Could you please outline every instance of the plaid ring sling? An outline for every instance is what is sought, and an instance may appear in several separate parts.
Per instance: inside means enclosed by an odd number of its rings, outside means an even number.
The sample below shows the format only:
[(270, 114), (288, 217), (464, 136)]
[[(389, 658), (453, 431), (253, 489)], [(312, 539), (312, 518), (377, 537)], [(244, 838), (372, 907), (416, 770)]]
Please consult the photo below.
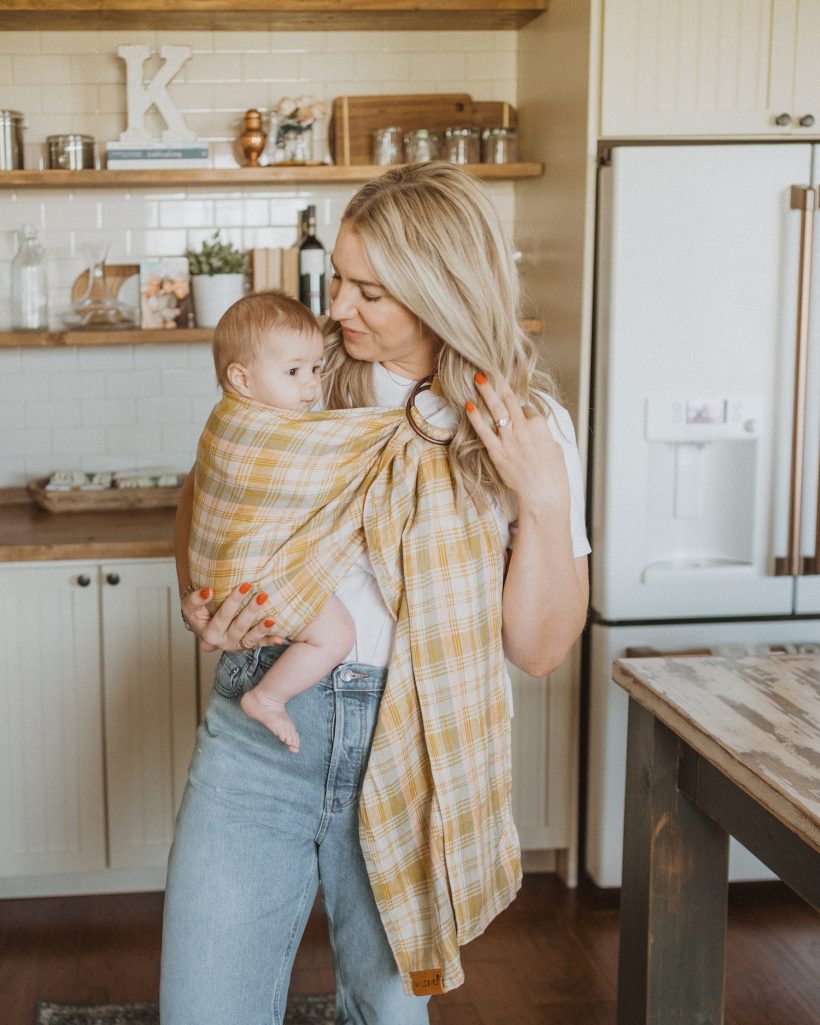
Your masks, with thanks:
[(396, 624), (395, 642), (359, 803), (360, 842), (376, 902), (406, 991), (426, 995), (452, 990), (464, 981), (458, 948), (477, 936), (512, 900), (521, 884), (520, 849), (510, 808), (510, 724), (501, 630), (503, 554), (493, 514), (466, 501), (459, 507), (444, 445), (450, 434), (425, 422), (417, 409), (362, 408), (304, 413), (274, 409), (227, 393), (213, 409), (198, 445), (190, 552), (192, 581), (213, 588), (217, 605), (240, 580), (253, 581), (274, 597), (275, 607), (262, 607), (259, 618), (274, 614), (282, 636), (297, 635), (320, 609), (361, 552), (367, 550), (383, 599)]

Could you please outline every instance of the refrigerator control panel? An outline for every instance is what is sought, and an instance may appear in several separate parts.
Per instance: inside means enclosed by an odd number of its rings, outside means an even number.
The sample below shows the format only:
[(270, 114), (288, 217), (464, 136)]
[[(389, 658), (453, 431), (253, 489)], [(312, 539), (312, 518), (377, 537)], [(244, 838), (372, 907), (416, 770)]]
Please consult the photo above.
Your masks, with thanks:
[(725, 440), (753, 440), (759, 437), (761, 432), (762, 402), (759, 397), (731, 397), (683, 396), (653, 396), (646, 399), (646, 441), (688, 442), (703, 442)]

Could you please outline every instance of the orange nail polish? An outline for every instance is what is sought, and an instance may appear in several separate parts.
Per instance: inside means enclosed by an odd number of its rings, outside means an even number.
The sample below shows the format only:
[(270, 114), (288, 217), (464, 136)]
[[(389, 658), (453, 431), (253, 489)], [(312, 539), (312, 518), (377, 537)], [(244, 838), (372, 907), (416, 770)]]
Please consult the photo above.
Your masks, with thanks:
[(212, 592), (210, 588), (205, 588), (200, 591), (200, 597), (204, 600), (210, 599)]
[(476, 411), (476, 406), (472, 401), (468, 401), (465, 405), (467, 412), (472, 413)]
[(250, 583), (245, 582), (241, 585), (239, 589), (241, 594), (243, 595), (247, 594), (251, 587)]
[(266, 629), (269, 629), (275, 625), (275, 620), (269, 619), (264, 621), (264, 625)]
[(268, 599), (268, 595), (263, 592), (259, 594), (255, 598), (256, 604), (260, 606), (264, 604)]
[(480, 385), (486, 384), (487, 380), (486, 376), (479, 370), (475, 375), (475, 382)]

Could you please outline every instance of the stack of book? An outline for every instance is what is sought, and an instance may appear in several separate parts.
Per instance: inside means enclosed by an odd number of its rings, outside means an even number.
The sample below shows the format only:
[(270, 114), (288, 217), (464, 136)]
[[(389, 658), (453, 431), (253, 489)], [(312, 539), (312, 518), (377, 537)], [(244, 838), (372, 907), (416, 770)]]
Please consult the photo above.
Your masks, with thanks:
[(252, 286), (254, 292), (277, 289), (294, 298), (299, 299), (299, 250), (295, 248), (256, 248), (251, 251)]
[(210, 167), (210, 153), (208, 144), (198, 142), (176, 146), (162, 145), (138, 145), (115, 142), (106, 144), (106, 157), (108, 169), (132, 170), (137, 169), (177, 169), (206, 168)]

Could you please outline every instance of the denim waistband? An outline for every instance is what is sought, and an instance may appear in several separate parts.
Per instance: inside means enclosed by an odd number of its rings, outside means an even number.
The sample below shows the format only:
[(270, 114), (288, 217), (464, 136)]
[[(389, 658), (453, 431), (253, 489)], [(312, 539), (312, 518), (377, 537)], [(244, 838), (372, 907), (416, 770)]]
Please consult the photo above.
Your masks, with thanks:
[[(325, 677), (317, 683), (339, 692), (354, 691), (379, 693), (383, 691), (387, 678), (387, 668), (358, 662), (345, 662), (336, 667)], [(285, 651), (287, 646), (265, 646), (246, 652), (224, 652), (221, 661), (232, 676), (240, 676), (246, 680), (252, 679), (266, 670)]]

